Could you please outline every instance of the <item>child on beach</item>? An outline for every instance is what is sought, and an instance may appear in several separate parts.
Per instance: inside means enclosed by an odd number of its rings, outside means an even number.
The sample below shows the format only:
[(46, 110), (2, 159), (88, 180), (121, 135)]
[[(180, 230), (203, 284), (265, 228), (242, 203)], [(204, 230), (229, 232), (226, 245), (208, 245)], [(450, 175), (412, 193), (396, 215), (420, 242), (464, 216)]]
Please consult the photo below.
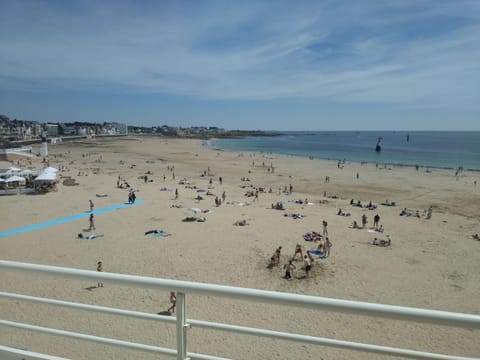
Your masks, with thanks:
[[(103, 265), (101, 261), (100, 260), (97, 264), (97, 270), (98, 272), (102, 272), (103, 270)], [(97, 283), (97, 287), (103, 287), (103, 283), (99, 282)]]
[(173, 291), (170, 292), (170, 297), (169, 299), (171, 304), (172, 304), (170, 308), (166, 311), (175, 313), (176, 303), (176, 293)]
[(289, 263), (284, 265), (284, 269), (286, 269), (285, 276), (286, 279), (290, 281), (293, 280), (294, 276), (294, 271), (296, 268), (296, 266), (294, 265), (292, 260), (290, 260)]

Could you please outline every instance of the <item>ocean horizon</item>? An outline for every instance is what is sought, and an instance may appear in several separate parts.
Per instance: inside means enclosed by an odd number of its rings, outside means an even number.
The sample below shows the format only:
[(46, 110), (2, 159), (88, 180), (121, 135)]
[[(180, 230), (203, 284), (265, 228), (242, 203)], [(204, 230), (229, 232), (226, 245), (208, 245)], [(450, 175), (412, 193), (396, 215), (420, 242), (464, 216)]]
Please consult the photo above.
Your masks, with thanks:
[[(210, 148), (227, 151), (268, 153), (338, 161), (362, 162), (385, 165), (446, 169), (456, 170), (460, 167), (468, 171), (480, 171), (480, 131), (313, 131), (278, 131), (279, 136), (265, 137), (249, 137), (229, 139), (210, 139), (207, 144)], [(379, 152), (375, 151), (376, 145), (379, 139), (381, 148)]]

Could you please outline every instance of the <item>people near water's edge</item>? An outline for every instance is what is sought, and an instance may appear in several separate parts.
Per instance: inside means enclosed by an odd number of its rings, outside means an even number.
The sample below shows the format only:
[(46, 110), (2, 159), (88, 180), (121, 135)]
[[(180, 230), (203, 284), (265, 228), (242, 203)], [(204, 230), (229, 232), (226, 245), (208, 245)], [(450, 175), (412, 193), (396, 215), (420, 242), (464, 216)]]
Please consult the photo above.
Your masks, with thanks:
[[(101, 261), (100, 260), (97, 264), (97, 270), (98, 272), (102, 272), (103, 270), (103, 265)], [(97, 287), (103, 287), (103, 283), (102, 282), (98, 282), (97, 285)]]
[(170, 308), (166, 311), (175, 313), (176, 303), (176, 293), (173, 291), (170, 292), (169, 300), (171, 304)]

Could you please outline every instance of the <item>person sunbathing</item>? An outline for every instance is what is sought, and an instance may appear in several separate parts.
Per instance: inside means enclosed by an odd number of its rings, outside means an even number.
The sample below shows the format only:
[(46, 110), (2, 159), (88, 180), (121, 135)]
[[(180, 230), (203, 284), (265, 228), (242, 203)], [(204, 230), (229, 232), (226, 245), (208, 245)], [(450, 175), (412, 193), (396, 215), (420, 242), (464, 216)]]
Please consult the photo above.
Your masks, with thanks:
[(372, 245), (384, 247), (390, 246), (391, 244), (391, 239), (389, 235), (387, 235), (387, 240), (375, 238), (374, 239), (372, 242)]
[(477, 233), (473, 235), (472, 234), (473, 239), (478, 240), (480, 241), (480, 237), (478, 233)]
[(81, 233), (79, 233), (77, 237), (82, 239), (91, 240), (97, 238), (105, 236), (102, 234), (92, 234), (85, 236)]
[(239, 220), (234, 223), (234, 225), (239, 226), (244, 226), (249, 225), (245, 219), (241, 220)]

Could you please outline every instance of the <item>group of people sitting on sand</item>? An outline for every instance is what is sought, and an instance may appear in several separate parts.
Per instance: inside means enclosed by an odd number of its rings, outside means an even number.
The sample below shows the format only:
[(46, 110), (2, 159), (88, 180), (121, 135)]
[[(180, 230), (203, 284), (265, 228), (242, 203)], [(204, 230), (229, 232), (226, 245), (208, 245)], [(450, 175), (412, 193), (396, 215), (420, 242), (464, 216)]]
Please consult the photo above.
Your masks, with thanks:
[(369, 210), (375, 210), (377, 207), (377, 205), (374, 205), (371, 201), (366, 205), (364, 207), (359, 199), (356, 203), (353, 198), (352, 200), (351, 198), (350, 205), (351, 205), (356, 207), (365, 208)]
[(421, 215), (419, 210), (416, 210), (414, 215), (413, 210), (408, 210), (407, 208), (403, 208), (400, 213), (399, 215), (402, 216), (408, 217), (413, 215), (418, 218), (426, 217), (424, 218), (429, 219), (432, 217), (432, 206), (431, 206), (427, 209), (425, 209)]

